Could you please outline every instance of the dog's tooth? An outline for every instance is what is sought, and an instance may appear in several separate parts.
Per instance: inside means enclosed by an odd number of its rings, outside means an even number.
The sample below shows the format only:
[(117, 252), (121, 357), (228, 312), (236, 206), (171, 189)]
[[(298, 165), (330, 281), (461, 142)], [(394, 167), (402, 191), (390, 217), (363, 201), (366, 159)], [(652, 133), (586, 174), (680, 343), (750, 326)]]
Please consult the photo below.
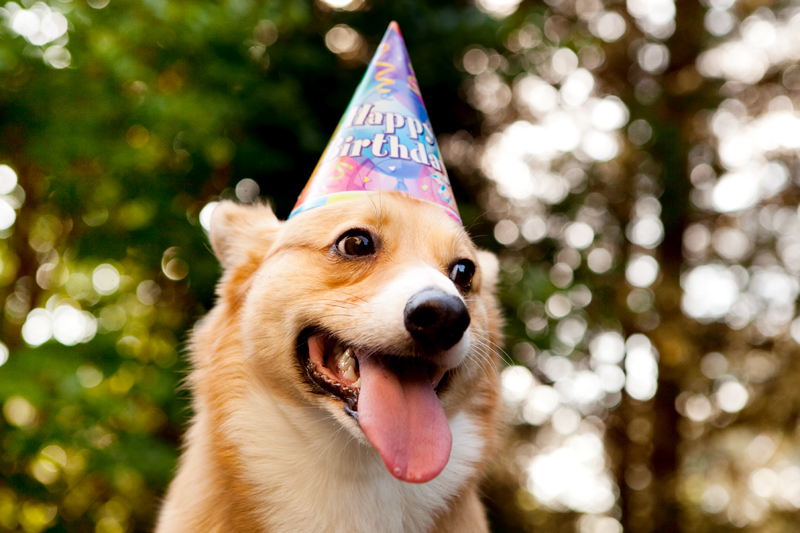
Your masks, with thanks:
[(355, 360), (353, 356), (353, 351), (350, 347), (339, 356), (337, 360), (337, 364), (338, 368), (344, 372), (351, 366), (355, 365)]
[(354, 365), (350, 365), (344, 373), (344, 378), (351, 382), (356, 380), (357, 378), (356, 374), (355, 373)]
[(360, 388), (361, 383), (360, 382), (360, 376), (351, 386), (355, 388)]

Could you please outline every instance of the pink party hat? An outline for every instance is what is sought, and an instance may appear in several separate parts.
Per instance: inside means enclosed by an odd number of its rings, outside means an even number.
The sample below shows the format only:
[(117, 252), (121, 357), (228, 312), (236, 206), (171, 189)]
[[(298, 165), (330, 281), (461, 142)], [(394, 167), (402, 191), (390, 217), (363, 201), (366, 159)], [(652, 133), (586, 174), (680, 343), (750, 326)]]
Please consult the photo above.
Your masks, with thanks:
[(460, 218), (449, 180), (399, 27), (396, 22), (391, 22), (365, 74), (322, 156), (289, 217), (312, 208), (352, 199), (372, 191), (401, 191), (413, 197), (437, 204), (460, 223)]

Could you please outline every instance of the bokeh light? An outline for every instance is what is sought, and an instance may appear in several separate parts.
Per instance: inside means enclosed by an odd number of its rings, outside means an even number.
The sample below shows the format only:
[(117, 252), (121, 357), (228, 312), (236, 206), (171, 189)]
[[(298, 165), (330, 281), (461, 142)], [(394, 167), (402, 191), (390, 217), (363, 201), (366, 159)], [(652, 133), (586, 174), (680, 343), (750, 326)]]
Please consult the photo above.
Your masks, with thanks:
[(646, 255), (638, 255), (631, 258), (626, 269), (626, 278), (630, 284), (636, 287), (647, 287), (651, 285), (656, 281), (659, 271), (659, 265), (654, 257)]
[(210, 202), (204, 206), (200, 212), (199, 217), (199, 221), (202, 227), (206, 232), (210, 232), (211, 221), (211, 217), (214, 210), (218, 204), (218, 202)]
[(54, 11), (52, 7), (42, 2), (33, 3), (27, 10), (15, 2), (7, 2), (3, 14), (6, 18), (6, 23), (11, 30), (22, 36), (32, 44), (41, 46), (56, 40), (66, 34), (68, 27), (68, 21), (61, 12)]
[(625, 364), (626, 378), (625, 389), (628, 394), (635, 399), (642, 401), (650, 399), (655, 395), (658, 385), (658, 374), (657, 353), (647, 337), (641, 334), (635, 334), (626, 340), (626, 351)]
[(120, 281), (120, 275), (118, 271), (113, 265), (107, 264), (102, 264), (95, 268), (92, 277), (92, 283), (96, 292), (102, 295), (110, 295), (118, 290)]
[(32, 346), (38, 346), (46, 342), (52, 338), (53, 332), (53, 322), (50, 313), (44, 309), (38, 308), (31, 311), (28, 315), (22, 327), (22, 336), (26, 343)]
[(528, 467), (528, 490), (535, 495), (537, 499), (557, 510), (567, 508), (586, 513), (603, 513), (609, 510), (615, 502), (614, 485), (605, 468), (602, 441), (596, 433), (590, 430), (566, 437), (561, 446), (536, 456)]
[(359, 57), (365, 50), (366, 45), (362, 36), (353, 28), (345, 24), (339, 24), (330, 29), (325, 36), (325, 43), (329, 50), (344, 59), (350, 60)]
[(496, 18), (503, 18), (515, 12), (521, 0), (476, 0), (476, 5), (483, 11)]
[(15, 223), (16, 219), (16, 213), (13, 207), (4, 198), (0, 198), (0, 231), (5, 230), (9, 228)]
[(0, 194), (8, 194), (12, 192), (17, 185), (18, 179), (16, 172), (9, 166), (4, 164), (0, 164)]

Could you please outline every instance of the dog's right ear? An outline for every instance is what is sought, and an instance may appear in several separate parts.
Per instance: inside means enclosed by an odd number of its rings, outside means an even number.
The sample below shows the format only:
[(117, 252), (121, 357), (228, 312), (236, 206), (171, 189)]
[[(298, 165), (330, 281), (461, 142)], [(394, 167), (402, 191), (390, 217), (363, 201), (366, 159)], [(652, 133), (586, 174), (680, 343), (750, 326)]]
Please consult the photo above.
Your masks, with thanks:
[(214, 252), (225, 270), (247, 262), (252, 251), (265, 252), (272, 243), (281, 223), (277, 218), (269, 205), (259, 203), (251, 204), (240, 204), (230, 201), (222, 201), (217, 205), (212, 214), (210, 228), (210, 241)]

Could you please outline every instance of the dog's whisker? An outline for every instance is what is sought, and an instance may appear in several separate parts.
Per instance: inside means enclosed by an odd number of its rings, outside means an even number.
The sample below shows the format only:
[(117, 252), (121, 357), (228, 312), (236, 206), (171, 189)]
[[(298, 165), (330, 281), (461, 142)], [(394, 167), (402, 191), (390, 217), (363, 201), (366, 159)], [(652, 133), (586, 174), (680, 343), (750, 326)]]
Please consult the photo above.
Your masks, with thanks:
[(499, 355), (500, 352), (496, 350), (482, 338), (478, 335), (476, 335), (475, 350), (474, 355), (476, 355), (478, 359), (484, 367), (487, 372), (486, 367), (490, 367), (496, 371), (496, 366), (493, 362), (495, 356)]
[[(483, 346), (479, 353), (485, 360), (489, 361), (493, 361), (496, 356), (499, 355), (497, 351), (488, 346)], [(507, 363), (504, 358), (501, 358), (506, 365)]]
[(480, 368), (483, 373), (487, 375), (496, 370), (492, 360), (491, 355), (480, 350), (476, 350), (475, 352), (470, 352), (468, 355)]
[(491, 348), (495, 349), (504, 362), (510, 366), (514, 365), (513, 359), (499, 344), (492, 340), (488, 334), (483, 334), (480, 332), (476, 332), (476, 334), (479, 338), (480, 341), (489, 344)]

